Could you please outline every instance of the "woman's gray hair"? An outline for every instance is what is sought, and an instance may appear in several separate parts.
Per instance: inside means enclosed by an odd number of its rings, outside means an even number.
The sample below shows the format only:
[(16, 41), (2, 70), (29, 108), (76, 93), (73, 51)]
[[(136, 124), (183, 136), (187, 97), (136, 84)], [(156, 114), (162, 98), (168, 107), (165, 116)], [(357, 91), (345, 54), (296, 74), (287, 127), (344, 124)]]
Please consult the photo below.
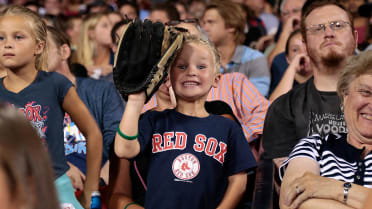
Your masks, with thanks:
[(341, 99), (341, 104), (343, 104), (344, 96), (348, 93), (350, 85), (354, 80), (363, 75), (367, 74), (372, 75), (372, 51), (366, 51), (354, 56), (353, 56), (348, 59), (347, 63), (344, 67), (340, 73), (340, 75), (337, 86), (337, 92)]

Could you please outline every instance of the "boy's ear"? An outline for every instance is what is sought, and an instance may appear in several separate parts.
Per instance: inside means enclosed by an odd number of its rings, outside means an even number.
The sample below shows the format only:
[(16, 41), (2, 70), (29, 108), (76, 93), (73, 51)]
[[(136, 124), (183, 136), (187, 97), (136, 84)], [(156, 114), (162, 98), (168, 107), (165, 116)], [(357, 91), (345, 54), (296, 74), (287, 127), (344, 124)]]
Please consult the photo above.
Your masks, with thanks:
[(215, 76), (214, 82), (213, 82), (212, 86), (213, 88), (217, 88), (221, 77), (223, 75), (221, 73), (217, 73)]
[(35, 55), (41, 54), (45, 48), (45, 42), (43, 41), (39, 41), (36, 45), (35, 51), (34, 54)]
[(68, 58), (69, 58), (71, 54), (71, 50), (69, 46), (67, 44), (63, 44), (60, 48), (60, 53), (63, 59), (64, 60), (68, 60)]
[(231, 33), (235, 33), (236, 29), (232, 27), (229, 27), (228, 26), (227, 31)]

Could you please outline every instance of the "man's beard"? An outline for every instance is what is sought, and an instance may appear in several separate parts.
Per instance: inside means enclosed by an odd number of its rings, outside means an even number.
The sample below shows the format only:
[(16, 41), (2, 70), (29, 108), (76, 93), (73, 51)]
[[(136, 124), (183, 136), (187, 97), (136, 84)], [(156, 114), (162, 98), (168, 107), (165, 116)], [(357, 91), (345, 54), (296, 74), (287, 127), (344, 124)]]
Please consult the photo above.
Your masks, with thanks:
[(321, 63), (322, 61), (323, 65), (329, 68), (334, 68), (338, 66), (344, 61), (345, 57), (344, 55), (336, 52), (332, 50), (326, 56), (321, 58)]

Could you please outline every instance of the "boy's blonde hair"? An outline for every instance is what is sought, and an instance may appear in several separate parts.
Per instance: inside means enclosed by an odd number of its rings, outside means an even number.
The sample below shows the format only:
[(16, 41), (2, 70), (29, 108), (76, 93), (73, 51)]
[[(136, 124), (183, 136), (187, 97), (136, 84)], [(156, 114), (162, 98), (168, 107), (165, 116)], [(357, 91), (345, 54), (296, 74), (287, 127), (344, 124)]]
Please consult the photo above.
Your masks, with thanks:
[(77, 54), (76, 61), (81, 64), (85, 66), (93, 65), (94, 64), (93, 60), (95, 49), (96, 51), (96, 46), (95, 41), (91, 39), (89, 35), (89, 31), (94, 30), (101, 18), (107, 15), (100, 13), (95, 13), (88, 16), (84, 19), (83, 20), (82, 27), (79, 36), (79, 42), (77, 46)]
[(11, 5), (0, 12), (0, 17), (9, 16), (23, 16), (25, 21), (27, 21), (28, 25), (29, 25), (34, 37), (37, 44), (42, 43), (44, 43), (44, 47), (42, 53), (37, 55), (36, 54), (35, 63), (35, 68), (38, 70), (42, 70), (47, 71), (47, 28), (45, 23), (39, 15), (33, 11), (25, 7), (16, 5)]
[(214, 44), (207, 40), (199, 36), (191, 35), (186, 35), (185, 38), (183, 45), (194, 43), (202, 46), (206, 46), (212, 54), (214, 63), (215, 73), (220, 73), (220, 67), (221, 65), (220, 60), (220, 56)]

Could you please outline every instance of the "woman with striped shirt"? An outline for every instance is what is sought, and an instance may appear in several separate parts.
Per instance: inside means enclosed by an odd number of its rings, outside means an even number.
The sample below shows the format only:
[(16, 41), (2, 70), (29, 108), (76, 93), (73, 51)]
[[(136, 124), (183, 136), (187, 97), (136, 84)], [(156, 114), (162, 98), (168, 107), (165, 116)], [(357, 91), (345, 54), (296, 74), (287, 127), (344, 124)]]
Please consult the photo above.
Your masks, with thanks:
[(314, 136), (302, 139), (294, 148), (288, 159), (281, 165), (281, 175), (285, 171), (280, 194), (280, 202), (281, 208), (323, 208), (362, 208), (364, 202), (372, 185), (372, 68), (372, 51), (368, 52), (364, 52), (356, 56), (352, 57), (341, 72), (337, 87), (337, 91), (341, 98), (341, 102), (348, 133), (340, 135), (329, 134), (326, 137)]

